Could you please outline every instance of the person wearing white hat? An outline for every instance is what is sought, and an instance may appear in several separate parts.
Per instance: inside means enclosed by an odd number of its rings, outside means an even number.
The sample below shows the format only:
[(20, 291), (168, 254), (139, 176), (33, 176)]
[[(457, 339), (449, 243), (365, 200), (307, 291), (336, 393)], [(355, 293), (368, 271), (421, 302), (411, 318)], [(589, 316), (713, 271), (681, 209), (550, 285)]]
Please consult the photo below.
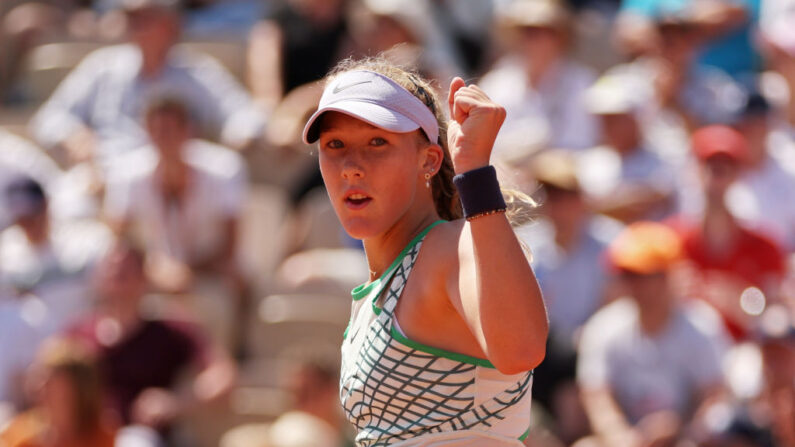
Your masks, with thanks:
[(582, 106), (582, 93), (596, 80), (596, 74), (589, 68), (574, 60), (569, 54), (571, 35), (571, 16), (561, 0), (511, 0), (498, 5), (496, 12), (497, 21), (511, 38), (509, 51), (495, 63), (491, 70), (483, 76), (480, 85), (487, 94), (507, 109), (508, 116), (494, 152), (495, 159), (518, 145), (531, 146), (535, 148), (550, 147), (579, 150), (595, 145), (598, 135), (597, 121)]
[(529, 433), (532, 369), (543, 360), (548, 322), (535, 276), (506, 216), (529, 205), (508, 194), (508, 207), (488, 158), (506, 112), (490, 100), (481, 89), (455, 77), (447, 97), (451, 120), (447, 122), (430, 85), (415, 74), (378, 59), (343, 63), (329, 78), (317, 112), (309, 120), (303, 133), (306, 144), (318, 143), (319, 163), (330, 199), (343, 226), (350, 236), (363, 240), (370, 272), (368, 281), (353, 290), (352, 316), (342, 344), (341, 399), (344, 411), (357, 430), (356, 445), (444, 446), (463, 445), (518, 446)]
[(582, 152), (580, 158), (582, 186), (599, 212), (625, 222), (646, 219), (656, 220), (673, 212), (676, 178), (671, 165), (647, 148), (641, 119), (644, 97), (638, 93), (626, 76), (608, 75), (601, 78), (587, 90), (584, 96), (585, 108), (599, 120), (603, 144)]

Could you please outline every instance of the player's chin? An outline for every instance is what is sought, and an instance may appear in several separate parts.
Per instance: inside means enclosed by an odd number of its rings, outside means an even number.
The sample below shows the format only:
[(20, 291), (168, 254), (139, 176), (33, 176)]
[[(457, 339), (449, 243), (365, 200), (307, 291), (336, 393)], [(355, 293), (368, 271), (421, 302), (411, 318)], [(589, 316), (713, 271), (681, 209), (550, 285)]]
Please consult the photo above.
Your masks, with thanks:
[(375, 237), (378, 233), (372, 222), (365, 218), (359, 217), (352, 217), (342, 220), (342, 225), (346, 233), (352, 238), (362, 240)]

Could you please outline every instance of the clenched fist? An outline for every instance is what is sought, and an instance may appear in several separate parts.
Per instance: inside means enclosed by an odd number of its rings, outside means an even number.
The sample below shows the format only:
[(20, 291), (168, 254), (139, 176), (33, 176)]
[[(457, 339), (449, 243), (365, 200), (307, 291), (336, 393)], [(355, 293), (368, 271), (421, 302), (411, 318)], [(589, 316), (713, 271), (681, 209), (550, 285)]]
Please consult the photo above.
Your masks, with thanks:
[(451, 83), (448, 97), (448, 101), (451, 120), (448, 124), (448, 142), (454, 168), (457, 174), (488, 165), (492, 149), (499, 130), (506, 116), (505, 109), (491, 100), (482, 89), (475, 85), (466, 85), (463, 79), (456, 77)]

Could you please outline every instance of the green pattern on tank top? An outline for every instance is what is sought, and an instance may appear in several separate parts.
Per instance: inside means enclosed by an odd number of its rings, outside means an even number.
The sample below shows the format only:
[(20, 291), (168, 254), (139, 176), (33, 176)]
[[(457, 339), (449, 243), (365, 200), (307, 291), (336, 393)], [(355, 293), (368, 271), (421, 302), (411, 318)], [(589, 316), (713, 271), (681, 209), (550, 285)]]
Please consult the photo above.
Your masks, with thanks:
[[(394, 327), (394, 311), (430, 226), (411, 242), (382, 277), (366, 287), (361, 286), (354, 290), (354, 306), (358, 305), (347, 330), (342, 348), (341, 401), (346, 415), (358, 431), (356, 442), (358, 446), (382, 446), (428, 434), (464, 430), (490, 431), (493, 426), (506, 422), (507, 417), (521, 420), (516, 424), (524, 424), (515, 436), (519, 438), (529, 422), (529, 406), (532, 371), (513, 376), (501, 376), (509, 379), (499, 391), (485, 397), (478, 394), (478, 368), (495, 368), (488, 361), (423, 345), (405, 337)], [(500, 374), (495, 369), (488, 374)]]

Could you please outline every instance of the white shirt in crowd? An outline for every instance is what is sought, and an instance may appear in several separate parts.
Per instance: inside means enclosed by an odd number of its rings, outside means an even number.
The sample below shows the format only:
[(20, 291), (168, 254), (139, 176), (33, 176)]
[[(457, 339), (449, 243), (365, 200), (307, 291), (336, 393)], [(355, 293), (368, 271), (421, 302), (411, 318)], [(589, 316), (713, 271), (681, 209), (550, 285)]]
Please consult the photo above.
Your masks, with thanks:
[(640, 327), (638, 305), (630, 298), (622, 298), (598, 311), (584, 328), (578, 353), (577, 382), (585, 388), (608, 388), (631, 423), (636, 423), (645, 416), (657, 411), (670, 410), (682, 416), (687, 414), (697, 393), (722, 382), (721, 360), (724, 344), (720, 330), (720, 322), (714, 313), (695, 304), (693, 308), (680, 309), (674, 312), (668, 325), (660, 334), (649, 336)]
[(20, 227), (13, 226), (0, 233), (0, 279), (6, 287), (30, 294), (40, 301), (41, 314), (36, 326), (44, 336), (55, 334), (67, 328), (92, 308), (91, 273), (95, 264), (111, 247), (114, 239), (111, 231), (102, 223), (89, 220), (79, 220), (51, 224), (49, 243), (37, 247), (31, 244)]
[(532, 266), (541, 286), (550, 321), (550, 328), (564, 339), (574, 343), (574, 334), (603, 303), (606, 280), (605, 267), (601, 261), (606, 245), (620, 229), (620, 225), (603, 218), (593, 218), (586, 221), (578, 242), (573, 248), (567, 251), (555, 243), (555, 227), (546, 219), (539, 219), (532, 223), (517, 229), (517, 235), (531, 250), (533, 254)]
[(44, 147), (51, 147), (62, 142), (82, 126), (92, 129), (98, 137), (100, 161), (105, 162), (114, 156), (147, 144), (148, 138), (141, 124), (146, 103), (161, 94), (175, 95), (189, 102), (190, 110), (197, 122), (197, 128), (220, 136), (221, 141), (232, 146), (240, 145), (260, 134), (265, 122), (245, 91), (229, 73), (211, 57), (179, 48), (173, 49), (161, 73), (155, 78), (143, 78), (139, 76), (142, 64), (141, 50), (133, 44), (123, 44), (99, 49), (89, 55), (64, 80), (31, 121), (31, 129), (37, 141)]
[(783, 248), (790, 252), (795, 251), (795, 204), (793, 200), (795, 196), (795, 175), (784, 170), (780, 164), (771, 157), (767, 157), (761, 166), (754, 170), (745, 172), (738, 182), (733, 185), (727, 194), (727, 204), (734, 215), (741, 219), (749, 226), (773, 239)]
[[(654, 81), (658, 78), (658, 62), (652, 59), (642, 58), (635, 61), (615, 66), (604, 73), (605, 77), (619, 77), (640, 99), (638, 103), (643, 105), (638, 112), (638, 117), (642, 126), (646, 147), (657, 154), (667, 162), (676, 165), (686, 163), (690, 153), (690, 134), (685, 121), (678, 113), (662, 106), (656, 98)], [(690, 69), (686, 76), (684, 83), (679, 90), (678, 101), (687, 112), (701, 125), (731, 122), (735, 118), (735, 114), (747, 100), (746, 92), (728, 75), (719, 69), (698, 66)]]
[(161, 194), (156, 174), (158, 159), (153, 148), (142, 148), (121, 158), (118, 162), (125, 167), (126, 174), (108, 182), (105, 203), (107, 217), (112, 219), (131, 221), (134, 233), (145, 242), (147, 251), (164, 253), (184, 262), (202, 258), (216, 252), (224, 242), (223, 223), (240, 215), (246, 198), (247, 176), (242, 158), (234, 151), (200, 140), (190, 140), (184, 150), (184, 159), (191, 169), (188, 191), (180, 207), (169, 205)]
[(661, 219), (677, 208), (680, 200), (677, 194), (678, 190), (678, 179), (672, 166), (654, 153), (644, 148), (640, 148), (623, 156), (608, 147), (600, 146), (583, 152), (577, 157), (578, 175), (583, 190), (591, 199), (602, 200), (624, 194), (632, 194), (639, 186), (673, 198), (674, 202), (671, 208), (646, 217), (652, 219)]
[(483, 77), (479, 84), (492, 99), (506, 108), (507, 116), (495, 146), (495, 156), (500, 158), (500, 152), (510, 150), (514, 146), (549, 147), (567, 149), (583, 149), (595, 145), (598, 138), (598, 124), (595, 118), (584, 109), (583, 92), (596, 81), (596, 75), (592, 70), (574, 61), (564, 60), (546, 74), (537, 89), (531, 86), (527, 77), (527, 69), (524, 62), (514, 57), (507, 57), (497, 63), (495, 67)]

